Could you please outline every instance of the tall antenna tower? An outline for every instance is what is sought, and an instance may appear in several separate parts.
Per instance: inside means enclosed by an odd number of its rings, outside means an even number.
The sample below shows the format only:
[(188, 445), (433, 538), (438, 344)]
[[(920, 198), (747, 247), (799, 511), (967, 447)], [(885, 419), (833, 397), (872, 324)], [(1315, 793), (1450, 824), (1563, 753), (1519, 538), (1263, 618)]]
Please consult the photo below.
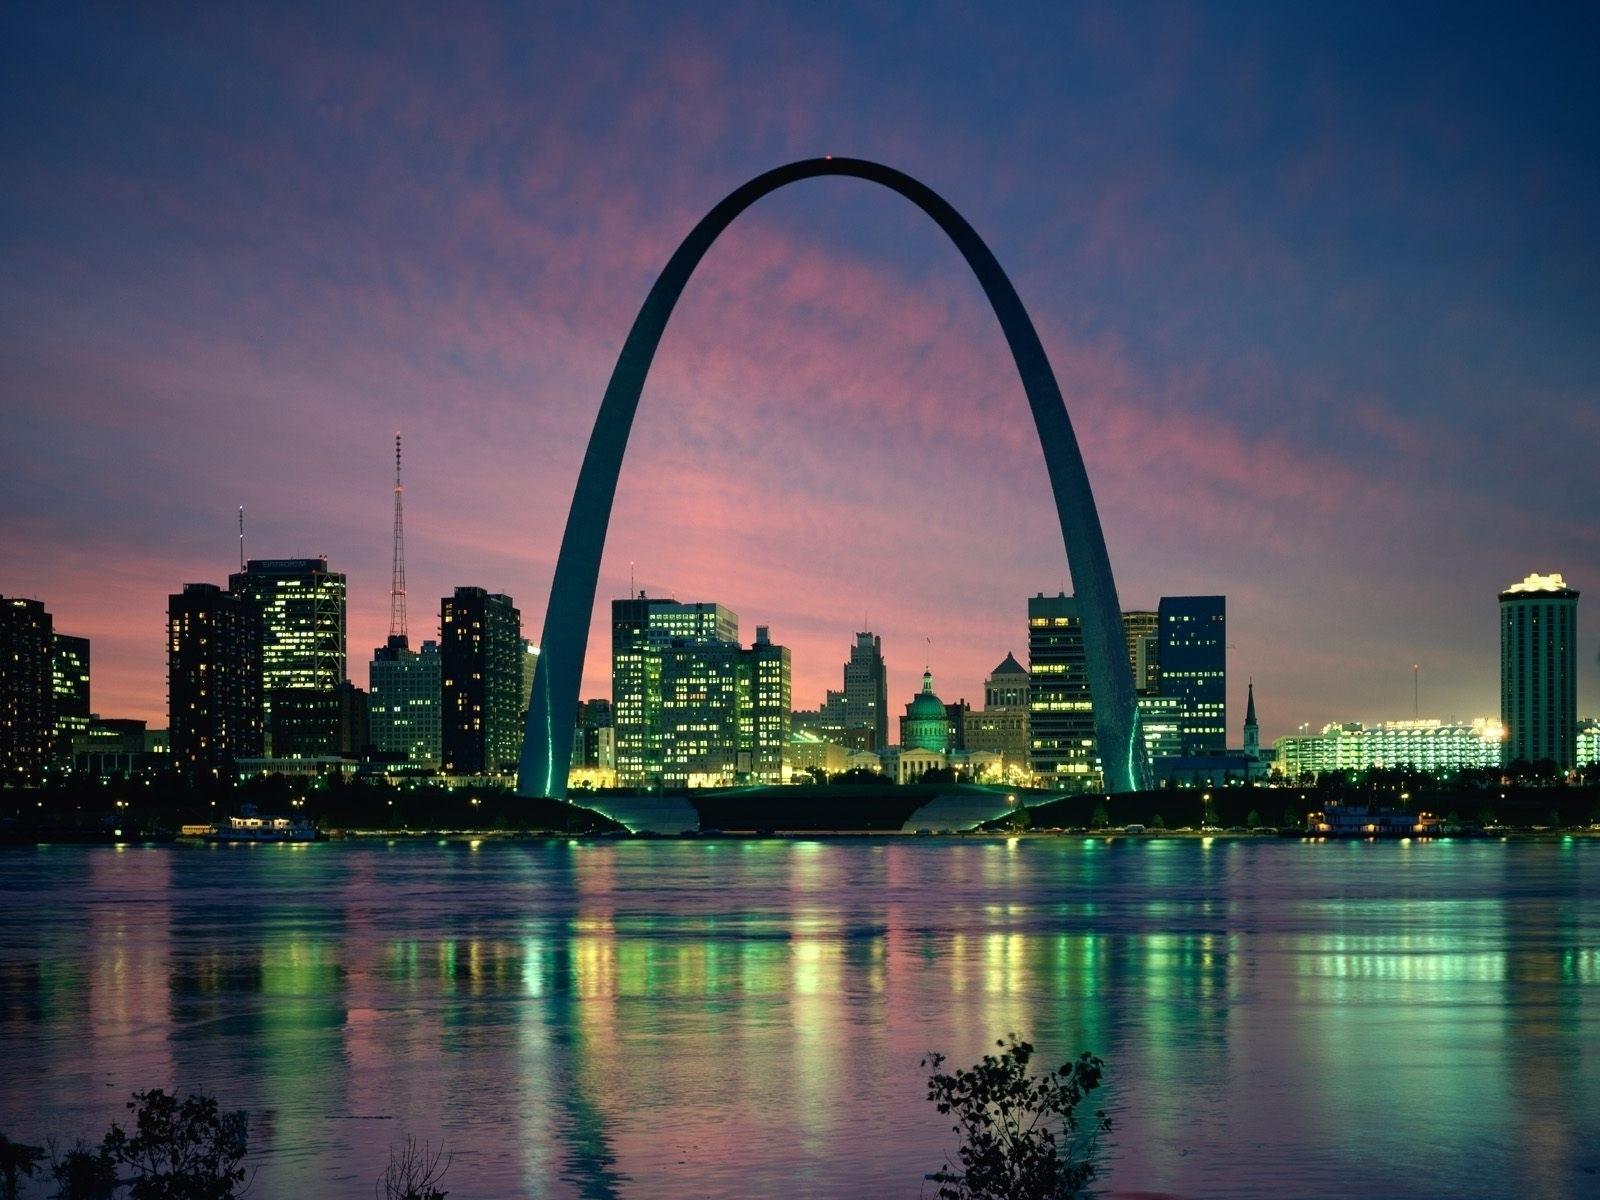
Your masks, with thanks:
[(240, 505), (238, 512), (239, 569), (243, 573), (246, 569), (245, 542), (245, 511), (244, 506)]
[(401, 645), (406, 645), (408, 639), (404, 553), (403, 512), (403, 488), (401, 478), (401, 465), (402, 451), (401, 436), (398, 431), (395, 436), (395, 466), (393, 544), (390, 623), (389, 636), (391, 640), (398, 637)]

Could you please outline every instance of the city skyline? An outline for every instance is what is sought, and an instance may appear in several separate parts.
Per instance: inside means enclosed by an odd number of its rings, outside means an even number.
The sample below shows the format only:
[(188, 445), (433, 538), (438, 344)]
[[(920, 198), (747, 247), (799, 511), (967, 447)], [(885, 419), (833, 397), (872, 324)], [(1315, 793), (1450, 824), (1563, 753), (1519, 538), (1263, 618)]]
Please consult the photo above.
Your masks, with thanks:
[[(1294, 721), (1286, 714), (1262, 723), (1262, 739), (1267, 745), (1279, 737), (1303, 732), (1308, 728), (1345, 723), (1403, 721), (1408, 717), (1398, 703), (1389, 711), (1352, 713), (1346, 712), (1318, 718)], [(160, 695), (157, 709), (151, 710), (112, 711), (102, 706), (103, 685), (98, 667), (95, 674), (94, 713), (102, 717), (133, 718), (146, 721), (153, 727), (166, 726), (168, 714), (165, 637), (165, 600), (163, 596), (163, 628), (158, 639), (161, 662), (156, 685)], [(1411, 690), (1418, 685), (1415, 675), (1421, 664), (1405, 664), (1406, 693), (1413, 698), (1414, 716), (1437, 719), (1447, 722), (1492, 718), (1498, 702), (1497, 696), (1492, 696), (1475, 709), (1430, 709), (1420, 698), (1423, 692)], [(610, 622), (608, 617), (603, 623), (606, 643), (598, 645), (594, 642), (598, 634), (592, 633), (580, 693), (582, 697), (608, 695), (612, 682), (609, 652)], [(797, 708), (812, 708), (830, 693), (828, 668), (811, 664), (805, 669), (796, 669), (794, 693)], [(941, 661), (930, 638), (924, 635), (920, 640), (924, 650), (921, 667), (897, 669), (887, 665), (893, 651), (885, 653), (886, 673), (891, 681), (888, 686), (891, 709), (897, 704), (894, 678), (901, 675), (908, 677), (908, 685), (904, 690), (905, 696), (913, 695), (920, 690), (923, 670), (930, 665), (937, 666)], [(1577, 664), (1577, 717), (1590, 717), (1600, 711), (1600, 704), (1594, 697), (1600, 690), (1600, 682), (1590, 676), (1580, 648)], [(101, 635), (81, 630), (69, 634), (61, 625), (60, 611), (72, 608), (70, 601), (52, 597), (25, 596), (20, 598), (40, 600), (55, 618), (58, 636), (96, 643)], [(970, 699), (969, 691), (981, 698), (987, 671), (981, 672), (975, 682), (947, 667), (941, 674), (954, 678), (957, 686), (951, 689), (952, 699)], [(358, 647), (350, 653), (360, 656), (355, 670), (347, 666), (345, 677), (348, 682), (360, 684), (360, 668), (375, 653), (385, 651), (387, 638), (370, 647)], [(392, 599), (389, 590), (383, 593), (385, 618), (383, 622), (360, 619), (354, 615), (362, 612), (358, 603), (350, 606), (349, 628), (381, 625), (388, 629)], [(1240, 676), (1238, 671), (1229, 671), (1227, 682), (1229, 710), (1233, 709), (1235, 693), (1249, 687), (1256, 675)], [(1231, 745), (1242, 728), (1241, 717), (1225, 726), (1224, 739)], [(442, 629), (436, 624), (429, 627), (429, 633), (416, 638), (419, 644), (424, 640), (436, 642)], [(817, 627), (823, 630), (817, 637), (815, 645), (828, 647), (831, 634), (820, 621)], [(210, 580), (200, 579), (172, 584), (174, 591), (197, 584), (208, 584)], [(1136, 607), (1130, 607), (1124, 602), (1124, 615), (1151, 615)], [(608, 602), (602, 595), (595, 600), (597, 613)], [(963, 661), (972, 657), (971, 651), (962, 651), (953, 656)], [(819, 684), (814, 699), (808, 684), (816, 677)], [(1501, 686), (1497, 664), (1493, 687), (1497, 694)], [(1236, 651), (1238, 644), (1229, 632), (1228, 648)], [(1026, 648), (1027, 636), (1025, 627), (1017, 643)], [(682, 598), (672, 593), (658, 598), (677, 601)], [(998, 653), (1014, 653), (1011, 644), (1006, 644)], [(351, 646), (356, 648), (359, 634), (351, 633)], [(597, 666), (593, 656), (601, 654), (603, 666)], [(1593, 675), (1600, 676), (1600, 662), (1596, 662)], [(1238, 700), (1238, 712), (1243, 713), (1244, 701)], [(1021, 604), (1026, 612), (1027, 597), (1021, 597)], [(440, 600), (448, 601), (450, 593), (443, 593)], [(313, 561), (284, 559), (275, 561)], [(1239, 684), (1239, 678), (1245, 678), (1245, 684)], [(1581, 637), (1582, 623), (1580, 618), (1579, 631)], [(1265, 669), (1261, 675), (1271, 675)], [(258, 560), (252, 557), (252, 566)], [(825, 657), (827, 649), (820, 651)], [(623, 596), (611, 599), (627, 599)]]
[[(1586, 140), (1597, 106), (1574, 55), (1505, 14), (1452, 24), (1414, 13), (1373, 15), (1395, 54), (1360, 58), (1335, 15), (1202, 12), (1158, 35), (1100, 9), (1055, 17), (1067, 69), (984, 75), (956, 45), (976, 40), (1022, 65), (1038, 61), (1028, 21), (1013, 16), (911, 46), (890, 93), (862, 95), (884, 46), (853, 38), (850, 20), (689, 21), (663, 32), (643, 14), (623, 38), (626, 69), (594, 79), (560, 62), (562, 41), (595, 32), (564, 17), (534, 46), (525, 30), (464, 22), (378, 33), (330, 17), (299, 39), (243, 22), (176, 31), (151, 14), (13, 18), (4, 94), (23, 119), (2, 135), (18, 183), (4, 194), (5, 425), (0, 464), (1, 593), (41, 598), (61, 631), (93, 640), (96, 711), (165, 723), (165, 598), (190, 582), (221, 582), (234, 563), (234, 511), (246, 506), (252, 557), (325, 555), (350, 580), (349, 653), (357, 665), (386, 640), (394, 429), (407, 435), (409, 591), (428, 600), (477, 584), (541, 613), (577, 462), (621, 334), (665, 255), (707, 205), (755, 171), (803, 153), (861, 153), (909, 170), (952, 198), (1011, 272), (1059, 373), (1097, 496), (1123, 608), (1149, 608), (1160, 595), (1227, 594), (1233, 612), (1228, 711), (1242, 713), (1246, 678), (1257, 682), (1264, 742), (1304, 724), (1405, 717), (1418, 661), (1423, 716), (1487, 717), (1498, 709), (1495, 593), (1531, 572), (1562, 572), (1579, 591), (1596, 587), (1596, 434), (1592, 204), (1600, 179)], [(795, 702), (809, 708), (836, 682), (838, 648), (863, 626), (883, 635), (892, 709), (917, 690), (927, 636), (946, 699), (975, 698), (992, 663), (1023, 648), (1026, 596), (1070, 587), (1025, 404), (979, 295), (938, 237), (888, 199), (832, 181), (798, 187), (732, 230), (686, 295), (640, 409), (597, 600), (631, 591), (716, 597), (793, 648)], [(1579, 611), (1578, 713), (1600, 711), (1596, 634)], [(605, 617), (595, 617), (581, 694), (606, 694)], [(396, 66), (419, 33), (438, 41), (445, 66), (417, 73)], [(64, 58), (96, 84), (76, 96), (44, 67)], [(1122, 65), (1153, 53), (1166, 68), (1109, 86)]]

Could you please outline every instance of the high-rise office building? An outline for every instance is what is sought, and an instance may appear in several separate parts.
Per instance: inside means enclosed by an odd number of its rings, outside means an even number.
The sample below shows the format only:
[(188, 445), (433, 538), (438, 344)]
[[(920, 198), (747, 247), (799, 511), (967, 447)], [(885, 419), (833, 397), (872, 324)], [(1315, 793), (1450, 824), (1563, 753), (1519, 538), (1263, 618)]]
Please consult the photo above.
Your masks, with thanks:
[(529, 639), (523, 637), (520, 642), (522, 668), (520, 702), (525, 721), (527, 710), (530, 706), (532, 689), (534, 684), (539, 653), (539, 648), (532, 645)]
[(53, 633), (51, 666), (53, 706), (53, 754), (58, 762), (71, 763), (73, 739), (86, 732), (91, 714), (90, 678), (91, 646), (88, 638), (66, 635)]
[(659, 718), (662, 786), (675, 789), (753, 783), (778, 783), (783, 781), (790, 729), (790, 651), (771, 642), (766, 626), (761, 626), (753, 646), (742, 649), (735, 641), (675, 639), (660, 649)]
[(1146, 749), (1146, 761), (1155, 764), (1158, 759), (1179, 757), (1182, 753), (1183, 737), (1182, 714), (1185, 706), (1179, 698), (1145, 692), (1135, 697), (1140, 719), (1140, 727)]
[(856, 633), (850, 656), (843, 669), (843, 732), (848, 733), (870, 730), (870, 745), (866, 737), (855, 738), (862, 748), (881, 751), (888, 745), (889, 723), (887, 703), (886, 670), (879, 636), (868, 631)]
[(1501, 721), (1507, 733), (1506, 761), (1553, 762), (1564, 771), (1575, 767), (1577, 718), (1576, 695), (1577, 605), (1579, 594), (1558, 574), (1532, 574), (1499, 594), (1501, 645)]
[[(339, 738), (336, 706), (329, 706), (326, 695), (290, 693), (331, 693), (346, 677), (346, 575), (329, 571), (326, 557), (311, 558), (249, 560), (244, 571), (230, 575), (229, 592), (255, 601), (262, 615), (264, 634), (261, 656), (263, 707), (266, 716), (268, 752), (276, 756), (335, 753)], [(275, 731), (280, 723), (283, 727), (281, 740)], [(281, 723), (273, 714), (283, 709)]]
[(738, 643), (738, 619), (735, 613), (716, 603), (684, 603), (664, 598), (649, 598), (642, 592), (636, 597), (612, 601), (612, 710), (617, 780), (622, 787), (647, 787), (661, 784), (664, 766), (662, 747), (662, 650), (676, 641), (688, 646), (703, 642)]
[(338, 737), (335, 751), (344, 758), (366, 758), (373, 749), (370, 732), (370, 695), (351, 681), (345, 680), (335, 689)]
[(1159, 665), (1159, 693), (1181, 701), (1182, 753), (1185, 757), (1226, 753), (1226, 604), (1224, 596), (1161, 597), (1158, 613), (1160, 628)]
[(671, 789), (732, 785), (737, 771), (741, 717), (740, 648), (735, 642), (693, 641), (679, 638), (660, 648), (659, 719), (662, 786)]
[(410, 650), (403, 636), (390, 636), (386, 645), (377, 649), (369, 666), (368, 714), (371, 741), (376, 752), (393, 761), (403, 761), (423, 771), (438, 770), (442, 761), (441, 668), (438, 642), (425, 640), (418, 651)]
[(1136, 692), (1140, 694), (1155, 693), (1159, 687), (1159, 665), (1160, 625), (1158, 613), (1149, 611), (1126, 611), (1122, 615), (1128, 657)]
[(739, 773), (757, 783), (774, 784), (783, 782), (790, 741), (792, 696), (791, 675), (791, 653), (788, 647), (771, 642), (768, 626), (758, 626), (754, 644), (740, 653), (741, 718), (739, 729)]
[(29, 599), (0, 597), (0, 777), (7, 782), (30, 779), (43, 770), (50, 756), (54, 734), (52, 682), (53, 619), (41, 602)]
[(262, 663), (264, 624), (259, 606), (253, 599), (227, 592), (213, 584), (192, 583), (168, 600), (168, 683), (171, 750), (180, 770), (192, 775), (216, 775), (231, 769), (236, 759), (259, 757), (263, 751)]
[(1062, 593), (1052, 597), (1039, 593), (1028, 601), (1029, 647), (1029, 767), (1042, 786), (1070, 790), (1098, 790), (1101, 777), (1096, 745), (1096, 730), (1077, 600)]
[(522, 645), (520, 613), (510, 597), (475, 587), (459, 587), (441, 602), (441, 738), (443, 771), (468, 776), (516, 771), (523, 735), (522, 685), (525, 654)]
[(592, 698), (579, 703), (575, 725), (573, 764), (580, 767), (601, 770), (614, 770), (615, 762), (611, 700), (604, 698)]

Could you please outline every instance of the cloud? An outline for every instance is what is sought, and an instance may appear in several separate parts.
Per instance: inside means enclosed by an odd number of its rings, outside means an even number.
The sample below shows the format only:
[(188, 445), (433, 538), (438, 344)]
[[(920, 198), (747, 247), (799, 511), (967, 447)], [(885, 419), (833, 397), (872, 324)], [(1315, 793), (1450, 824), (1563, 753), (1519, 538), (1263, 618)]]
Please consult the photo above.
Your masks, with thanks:
[[(1548, 266), (1591, 245), (1570, 216), (1594, 182), (1557, 149), (1504, 145), (1498, 124), (1406, 82), (1355, 77), (1313, 28), (1222, 30), (1198, 10), (1153, 33), (1093, 8), (1073, 18), (1073, 38), (1031, 38), (1009, 23), (946, 21), (902, 33), (896, 50), (810, 14), (670, 24), (649, 13), (529, 27), (476, 15), (403, 14), (380, 32), (336, 14), (169, 22), (158, 15), (103, 15), (125, 57), (77, 42), (54, 77), (19, 70), (10, 88), (33, 119), (7, 135), (15, 172), (0, 199), (0, 529), (9, 551), (0, 590), (39, 594), (96, 645), (96, 706), (161, 719), (164, 596), (183, 582), (227, 573), (239, 503), (261, 554), (325, 553), (351, 576), (351, 675), (387, 629), (389, 437), (406, 432), (413, 626), (427, 628), (435, 597), (464, 582), (510, 591), (534, 637), (589, 426), (636, 308), (676, 243), (715, 200), (761, 168), (818, 150), (882, 154), (945, 190), (989, 239), (1040, 326), (1082, 445), (1126, 604), (1149, 606), (1162, 594), (1226, 591), (1233, 606), (1236, 674), (1255, 673), (1275, 722), (1394, 715), (1377, 665), (1425, 653), (1446, 703), (1465, 713), (1493, 708), (1493, 652), (1480, 603), (1533, 560), (1581, 575), (1598, 557), (1584, 430), (1594, 427), (1593, 281)], [(1025, 596), (1066, 584), (1060, 539), (1022, 390), (986, 303), (954, 253), (921, 214), (855, 180), (822, 180), (787, 189), (740, 218), (702, 263), (666, 333), (637, 418), (613, 517), (585, 688), (606, 690), (605, 601), (629, 582), (724, 601), (795, 648), (796, 703), (815, 704), (863, 619), (886, 635), (896, 704), (914, 688), (929, 636), (941, 690), (971, 696), (1007, 648), (1023, 653)], [(1516, 207), (1536, 202), (1563, 239), (1550, 240)], [(1288, 73), (1270, 48), (1297, 44), (1307, 69)]]

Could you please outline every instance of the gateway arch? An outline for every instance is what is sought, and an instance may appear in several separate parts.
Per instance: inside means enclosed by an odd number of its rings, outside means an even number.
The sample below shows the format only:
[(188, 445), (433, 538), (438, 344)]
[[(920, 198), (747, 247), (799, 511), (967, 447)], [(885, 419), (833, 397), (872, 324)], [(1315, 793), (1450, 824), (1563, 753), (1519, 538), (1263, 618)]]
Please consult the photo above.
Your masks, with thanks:
[(1113, 576), (1088, 478), (1060, 390), (1039, 338), (1015, 290), (990, 250), (964, 218), (937, 193), (908, 175), (868, 160), (829, 157), (798, 161), (766, 172), (733, 191), (701, 220), (678, 247), (650, 291), (628, 335), (603, 398), (577, 482), (557, 561), (528, 711), (517, 788), (520, 795), (565, 798), (579, 690), (602, 553), (627, 440), (647, 374), (672, 311), (698, 263), (727, 226), (751, 204), (781, 187), (813, 177), (848, 176), (883, 186), (913, 202), (944, 231), (971, 267), (1001, 326), (1029, 402), (1048, 471), (1080, 613), (1099, 752), (1109, 791), (1130, 791), (1147, 786), (1145, 754)]

